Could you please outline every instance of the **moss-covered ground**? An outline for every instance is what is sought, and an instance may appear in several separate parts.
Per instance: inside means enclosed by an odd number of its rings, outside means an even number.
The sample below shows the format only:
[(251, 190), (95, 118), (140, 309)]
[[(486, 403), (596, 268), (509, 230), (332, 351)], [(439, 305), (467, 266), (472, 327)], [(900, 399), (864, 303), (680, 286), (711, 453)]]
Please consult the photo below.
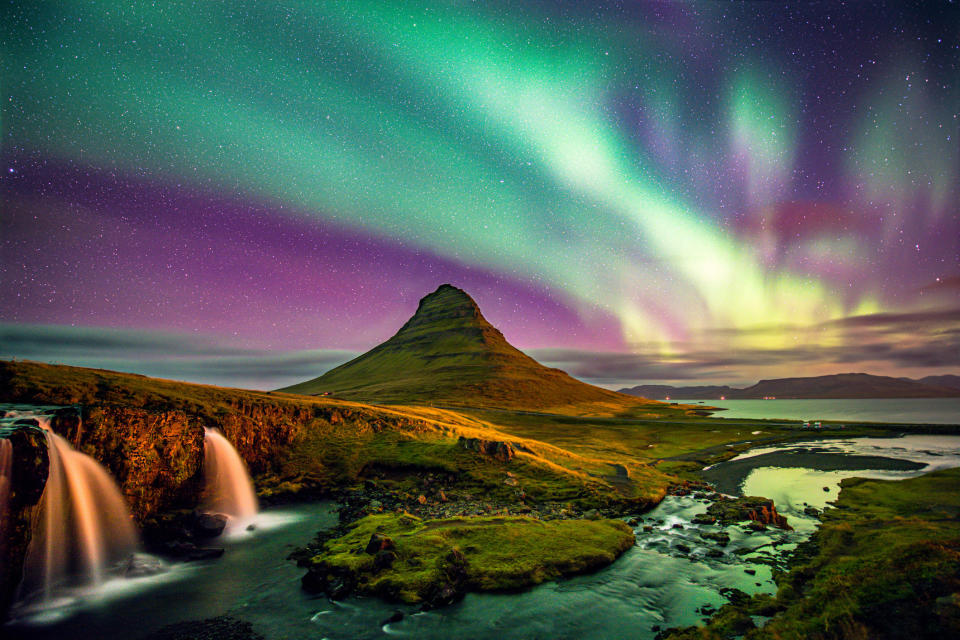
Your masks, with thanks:
[[(354, 523), (344, 535), (325, 542), (322, 550), (307, 562), (317, 589), (339, 590), (339, 596), (350, 592), (380, 596), (409, 603), (442, 603), (454, 599), (469, 590), (496, 590), (515, 589), (604, 567), (634, 544), (634, 535), (630, 527), (618, 520), (560, 520), (546, 521), (521, 517), (483, 517), (422, 520), (408, 514), (370, 515)], [(367, 548), (374, 534), (386, 537), (388, 549)], [(383, 554), (387, 556), (391, 566), (381, 566)]]
[[(726, 605), (704, 627), (692, 628), (665, 635), (673, 640), (732, 638), (742, 636), (749, 640), (765, 638), (827, 640), (880, 638), (937, 638), (960, 637), (960, 469), (949, 469), (902, 481), (869, 480), (856, 478), (844, 480), (836, 508), (823, 511), (823, 526), (799, 549), (790, 571), (777, 576), (779, 589), (775, 597), (759, 595), (743, 603)], [(752, 616), (771, 617), (758, 629)]]

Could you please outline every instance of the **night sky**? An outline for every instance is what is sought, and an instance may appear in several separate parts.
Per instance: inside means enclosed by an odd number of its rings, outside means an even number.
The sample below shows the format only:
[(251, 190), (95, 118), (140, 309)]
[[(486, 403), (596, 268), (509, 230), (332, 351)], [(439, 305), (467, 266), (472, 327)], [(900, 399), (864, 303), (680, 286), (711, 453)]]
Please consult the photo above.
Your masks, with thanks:
[(907, 376), (960, 372), (960, 10), (956, 3), (588, 2), (98, 2), (5, 2), (0, 10), (0, 168), (0, 356), (96, 366), (227, 385), (272, 388), (312, 377), (387, 338), (415, 311), (417, 300), (446, 281), (467, 290), (510, 342), (544, 362), (606, 387), (647, 382), (753, 383), (758, 378), (856, 371)]

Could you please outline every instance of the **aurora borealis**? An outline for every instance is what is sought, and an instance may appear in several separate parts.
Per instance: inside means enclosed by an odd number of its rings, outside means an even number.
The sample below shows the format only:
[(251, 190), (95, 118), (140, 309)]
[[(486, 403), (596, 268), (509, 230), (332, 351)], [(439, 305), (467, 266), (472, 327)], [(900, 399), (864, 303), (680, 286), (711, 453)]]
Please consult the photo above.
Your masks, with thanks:
[(418, 299), (445, 281), (467, 290), (511, 342), (545, 362), (602, 385), (690, 379), (738, 384), (766, 377), (858, 371), (891, 375), (956, 374), (960, 359), (960, 14), (957, 3), (637, 3), (303, 2), (90, 2), (3, 4), (0, 144), (2, 224), (0, 357), (25, 357), (227, 384), (275, 387), (312, 376), (387, 338), (413, 313)]

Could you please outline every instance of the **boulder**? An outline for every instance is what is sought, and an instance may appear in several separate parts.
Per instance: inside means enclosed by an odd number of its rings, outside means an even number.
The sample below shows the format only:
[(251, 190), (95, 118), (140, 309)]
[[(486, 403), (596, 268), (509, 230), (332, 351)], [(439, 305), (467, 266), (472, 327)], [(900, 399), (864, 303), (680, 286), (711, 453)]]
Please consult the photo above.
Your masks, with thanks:
[(515, 455), (515, 451), (512, 445), (507, 442), (460, 436), (458, 440), (458, 445), (466, 450), (475, 451), (482, 454), (504, 462), (509, 462)]
[(159, 574), (165, 570), (159, 558), (142, 554), (132, 554), (124, 566), (124, 570), (123, 574), (125, 578), (135, 578)]
[(730, 541), (730, 537), (728, 533), (720, 531), (722, 532), (702, 532), (699, 537), (716, 542), (720, 546), (727, 546)]
[(385, 620), (381, 622), (381, 626), (385, 626), (385, 625), (399, 622), (404, 619), (404, 613), (396, 609), (391, 616)]
[(221, 535), (228, 521), (227, 516), (222, 514), (204, 513), (199, 513), (196, 518), (193, 525), (193, 533), (200, 538), (212, 538)]
[(391, 538), (380, 533), (374, 532), (371, 536), (365, 549), (366, 554), (376, 555), (383, 551), (391, 551), (395, 549), (395, 544)]
[(778, 513), (772, 500), (760, 497), (745, 496), (738, 498), (728, 498), (716, 501), (707, 508), (706, 515), (715, 518), (717, 523), (723, 525), (728, 525), (746, 521), (764, 526), (768, 525), (788, 530), (792, 529), (787, 523), (787, 519)]

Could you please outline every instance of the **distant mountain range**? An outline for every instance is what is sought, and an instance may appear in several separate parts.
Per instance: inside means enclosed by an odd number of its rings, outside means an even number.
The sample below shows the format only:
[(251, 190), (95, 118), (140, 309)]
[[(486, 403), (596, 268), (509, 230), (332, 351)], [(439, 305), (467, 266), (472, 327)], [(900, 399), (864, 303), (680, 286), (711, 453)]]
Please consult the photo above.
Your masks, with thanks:
[(833, 375), (762, 380), (748, 388), (736, 388), (728, 386), (695, 386), (677, 387), (665, 385), (643, 385), (621, 389), (621, 393), (652, 399), (680, 398), (689, 399), (759, 399), (772, 397), (784, 399), (877, 398), (917, 398), (960, 397), (960, 376), (952, 375), (930, 376), (917, 380), (872, 375), (863, 373), (846, 373)]
[(662, 405), (584, 383), (558, 369), (546, 367), (509, 344), (502, 334), (484, 318), (474, 300), (466, 292), (445, 283), (421, 300), (416, 312), (393, 337), (360, 356), (316, 378), (279, 390), (290, 393), (333, 396), (342, 399), (385, 404), (427, 404), (443, 406), (498, 408), (617, 415), (662, 410)]

